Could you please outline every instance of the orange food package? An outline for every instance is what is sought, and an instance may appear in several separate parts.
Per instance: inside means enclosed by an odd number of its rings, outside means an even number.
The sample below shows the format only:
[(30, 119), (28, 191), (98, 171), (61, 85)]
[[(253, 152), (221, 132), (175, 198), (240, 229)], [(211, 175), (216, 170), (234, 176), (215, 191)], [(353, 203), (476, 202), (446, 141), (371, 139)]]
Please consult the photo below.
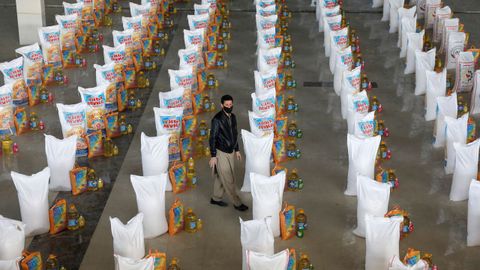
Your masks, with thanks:
[(119, 122), (119, 113), (117, 112), (110, 112), (112, 113), (105, 114), (103, 117), (104, 124), (106, 131), (106, 136), (109, 138), (115, 138), (121, 136), (121, 132)]
[(287, 143), (284, 137), (275, 137), (273, 143), (273, 156), (275, 164), (281, 163), (287, 161), (288, 157), (287, 152)]
[(22, 254), (24, 258), (21, 260), (20, 265), (22, 270), (43, 270), (43, 265), (42, 258), (40, 252), (28, 252), (26, 251)]
[(180, 193), (185, 192), (187, 187), (186, 168), (185, 163), (181, 162), (174, 162), (172, 166), (169, 170), (169, 177), (172, 185), (173, 191), (176, 194)]
[(88, 154), (88, 158), (91, 158), (99, 156), (103, 156), (104, 152), (103, 136), (102, 131), (96, 131), (87, 135)]
[(150, 258), (153, 257), (154, 259), (154, 270), (166, 270), (167, 265), (166, 260), (166, 253), (160, 252), (157, 250), (153, 251), (153, 253), (150, 249), (148, 256), (147, 254), (146, 258)]
[(60, 232), (66, 229), (67, 227), (67, 204), (65, 199), (59, 199), (49, 210), (50, 230), (50, 234), (55, 234)]
[(282, 240), (286, 240), (291, 238), (296, 235), (295, 216), (295, 207), (291, 205), (288, 205), (285, 201), (284, 206), (284, 207), (280, 213), (280, 220), (281, 236)]
[(77, 167), (73, 169), (69, 172), (70, 177), (70, 181), (72, 189), (72, 194), (74, 195), (78, 195), (86, 191), (87, 189), (87, 178), (88, 168), (86, 167)]
[(29, 123), (26, 111), (25, 110), (23, 107), (17, 107), (15, 110), (14, 118), (14, 122), (17, 134), (18, 135), (22, 134), (28, 131), (29, 129)]
[(177, 198), (176, 198), (169, 211), (169, 220), (168, 229), (169, 235), (174, 235), (183, 230), (184, 226), (184, 206), (181, 201)]

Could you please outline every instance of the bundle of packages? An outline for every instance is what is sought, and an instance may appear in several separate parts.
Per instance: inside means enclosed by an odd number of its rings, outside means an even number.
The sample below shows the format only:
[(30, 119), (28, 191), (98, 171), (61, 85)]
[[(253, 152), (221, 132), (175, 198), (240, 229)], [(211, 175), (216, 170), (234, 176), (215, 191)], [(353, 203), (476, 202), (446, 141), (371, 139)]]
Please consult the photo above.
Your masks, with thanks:
[(402, 261), (397, 255), (391, 261), (388, 270), (421, 270), (423, 269), (436, 270), (439, 268), (434, 264), (432, 260), (432, 255), (428, 253), (422, 253), (419, 251), (409, 247)]
[(400, 226), (400, 239), (402, 239), (408, 236), (414, 229), (413, 223), (410, 218), (410, 214), (405, 210), (402, 209), (398, 206), (394, 206), (392, 209), (385, 214), (385, 217), (389, 218), (396, 217), (403, 217), (403, 219)]

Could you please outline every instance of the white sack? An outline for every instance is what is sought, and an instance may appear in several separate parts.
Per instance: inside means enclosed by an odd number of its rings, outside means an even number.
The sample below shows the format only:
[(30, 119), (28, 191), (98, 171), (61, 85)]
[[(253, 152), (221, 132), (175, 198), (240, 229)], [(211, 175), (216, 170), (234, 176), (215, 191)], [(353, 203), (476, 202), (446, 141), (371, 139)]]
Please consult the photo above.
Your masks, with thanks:
[(441, 0), (426, 0), (425, 9), (425, 13), (424, 28), (427, 29), (432, 29), (434, 24), (435, 14), (436, 9), (442, 6)]
[(408, 33), (407, 34), (407, 56), (406, 65), (404, 73), (405, 75), (415, 73), (415, 51), (424, 49), (423, 48), (423, 44), (424, 36), (425, 31), (423, 30), (419, 33), (414, 32)]
[(455, 149), (453, 145), (456, 142), (460, 143), (465, 144), (467, 139), (468, 115), (468, 113), (457, 119), (446, 116), (445, 118), (446, 126), (446, 140), (445, 163), (445, 174), (451, 174), (454, 172), (455, 162)]
[(113, 253), (120, 256), (135, 259), (142, 259), (145, 255), (145, 249), (143, 227), (143, 213), (139, 213), (127, 222), (127, 224), (123, 224), (118, 218), (114, 218), (110, 217), (111, 228), (113, 240)]
[(480, 202), (480, 182), (474, 177), (471, 181), (469, 189), (468, 211), (467, 234), (467, 246), (480, 246), (480, 206), (479, 208)]
[(252, 103), (252, 111), (257, 114), (267, 113), (272, 110), (275, 110), (276, 98), (276, 93), (275, 89), (270, 89), (268, 90), (267, 90), (263, 93), (259, 95), (255, 93), (251, 93)]
[(154, 266), (155, 260), (153, 257), (141, 259), (134, 259), (120, 256), (116, 254), (114, 255), (115, 259), (115, 270), (155, 270)]
[(468, 198), (469, 187), (471, 179), (475, 179), (477, 177), (478, 167), (478, 161), (480, 142), (479, 140), (475, 140), (475, 141), (468, 144), (459, 143), (455, 142), (453, 145), (455, 150), (456, 157), (455, 160), (455, 165), (452, 182), (450, 194), (450, 201), (458, 201), (467, 200)]
[(447, 69), (443, 69), (443, 71), (439, 73), (435, 71), (426, 71), (426, 85), (425, 108), (426, 106), (425, 120), (428, 121), (435, 120), (437, 115), (437, 97), (445, 96), (446, 92)]
[(248, 270), (246, 258), (246, 254), (247, 250), (256, 252), (267, 255), (274, 255), (274, 239), (273, 234), (271, 228), (271, 217), (267, 217), (260, 220), (255, 220), (243, 221), (240, 217), (241, 231), (241, 236), (240, 236), (242, 248), (242, 270)]
[(253, 171), (253, 173), (260, 174), (266, 176), (270, 176), (270, 159), (272, 151), (273, 140), (274, 134), (272, 133), (267, 136), (259, 137), (254, 135), (254, 134), (242, 129), (241, 134), (244, 147), (245, 157), (245, 172), (243, 185), (240, 191), (246, 192), (250, 192), (251, 182), (250, 175)]
[(341, 25), (342, 15), (337, 15), (329, 17), (324, 17), (324, 22), (325, 26), (324, 27), (325, 29), (324, 38), (325, 56), (329, 57), (331, 52), (331, 40), (330, 36), (332, 31), (337, 31), (341, 29)]
[(258, 136), (262, 136), (266, 135), (271, 134), (274, 132), (275, 120), (275, 110), (274, 108), (269, 110), (262, 113), (257, 113), (250, 111), (248, 111), (249, 123), (251, 132), (255, 135)]
[(434, 69), (435, 63), (436, 49), (434, 48), (427, 52), (419, 51), (420, 50), (415, 51), (415, 62), (416, 70), (415, 74), (416, 78), (415, 95), (422, 95), (426, 93), (426, 71), (433, 71)]
[(375, 111), (372, 111), (368, 113), (355, 113), (354, 116), (354, 126), (353, 135), (360, 137), (362, 137), (366, 136), (371, 137), (375, 136)]
[(389, 266), (388, 270), (426, 270), (428, 269), (428, 265), (425, 261), (421, 260), (418, 261), (415, 265), (411, 266), (403, 264), (403, 262), (398, 258), (400, 257), (395, 256)]
[(390, 4), (390, 15), (389, 13), (390, 19), (389, 18), (390, 24), (389, 34), (390, 33), (396, 33), (398, 30), (399, 21), (399, 17), (398, 13), (399, 9), (403, 7), (404, 3), (404, 0), (389, 0)]
[(270, 68), (270, 69), (266, 71), (260, 72), (256, 70), (254, 71), (255, 87), (255, 94), (260, 95), (264, 93), (269, 90), (273, 90), (275, 91), (276, 82), (277, 78), (277, 69), (275, 68)]
[(348, 34), (349, 30), (348, 26), (337, 31), (331, 31), (330, 35), (331, 53), (329, 61), (329, 65), (331, 73), (333, 74), (335, 70), (335, 66), (337, 57), (336, 58), (337, 51), (339, 51), (348, 47), (349, 38)]
[(55, 191), (71, 191), (70, 174), (70, 170), (74, 169), (76, 152), (77, 136), (75, 135), (62, 139), (58, 139), (50, 135), (45, 135), (45, 150), (48, 166), (50, 169), (50, 182), (49, 189)]
[(441, 48), (440, 50), (441, 52), (445, 52), (447, 46), (449, 34), (451, 32), (456, 32), (459, 30), (460, 22), (459, 18), (446, 18), (448, 19), (444, 19), (441, 26), (442, 32)]
[(25, 247), (25, 229), (26, 225), (20, 221), (15, 220), (6, 218), (0, 215), (0, 260), (14, 260), (17, 258), (22, 256), (22, 253)]
[(387, 269), (390, 261), (394, 256), (399, 256), (400, 225), (403, 221), (403, 217), (397, 217), (397, 216), (389, 218), (366, 216), (366, 249), (365, 270), (383, 270)]
[(458, 111), (457, 110), (457, 94), (453, 93), (452, 95), (448, 96), (443, 96), (437, 97), (436, 116), (436, 120), (434, 130), (434, 141), (433, 145), (437, 148), (445, 146), (446, 142), (446, 128), (445, 117), (448, 116), (456, 119)]
[(466, 34), (465, 32), (449, 32), (447, 35), (448, 39), (447, 40), (445, 65), (447, 69), (453, 69), (456, 67), (456, 63), (459, 56), (460, 52), (463, 52), (465, 48)]
[(348, 128), (348, 133), (350, 134), (354, 134), (355, 126), (354, 127), (355, 121), (355, 113), (365, 114), (368, 113), (369, 107), (369, 101), (368, 96), (365, 90), (358, 93), (353, 94), (349, 94), (347, 97), (348, 105), (347, 124)]
[(455, 84), (453, 90), (455, 92), (469, 92), (472, 90), (474, 83), (474, 77), (473, 75), (475, 71), (475, 62), (473, 52), (460, 52), (456, 62), (456, 75)]
[[(163, 135), (152, 137), (147, 136), (142, 131), (141, 136), (141, 149), (142, 167), (142, 171), (144, 176), (151, 176), (160, 175), (164, 173), (168, 173), (169, 159), (169, 154), (168, 150), (169, 142), (170, 135)], [(166, 191), (172, 191), (172, 186), (169, 180), (168, 182), (167, 180)], [(168, 174), (167, 177), (168, 180)]]
[(433, 27), (433, 41), (436, 42), (440, 42), (442, 41), (443, 29), (443, 24), (445, 19), (447, 19), (451, 18), (452, 14), (451, 8), (448, 6), (444, 6), (446, 7), (436, 9)]
[(360, 91), (361, 77), (361, 65), (352, 70), (351, 71), (347, 70), (343, 72), (342, 85), (340, 94), (341, 102), (341, 111), (343, 119), (347, 119), (348, 107), (348, 101), (347, 99), (349, 94), (352, 94), (357, 91)]
[(401, 23), (401, 38), (400, 47), (401, 49), (400, 54), (400, 58), (405, 58), (407, 55), (407, 50), (408, 36), (407, 38), (408, 33), (415, 33), (416, 31), (416, 26), (417, 18), (416, 16), (412, 18), (408, 17), (406, 17), (402, 18)]
[(20, 270), (20, 268), (19, 264), (23, 257), (18, 257), (18, 258), (10, 260), (0, 260), (0, 269), (5, 270)]
[(323, 18), (335, 16), (340, 14), (340, 5), (337, 5), (331, 8), (322, 8), (322, 10), (320, 12), (321, 14), (318, 20), (319, 26), (319, 32), (324, 32), (325, 30), (325, 22)]
[(402, 7), (398, 9), (398, 36), (397, 47), (400, 48), (401, 48), (402, 44), (402, 24), (403, 18), (407, 18), (414, 19), (416, 14), (416, 6), (414, 6), (412, 7), (407, 9), (407, 8)]
[(287, 270), (289, 259), (289, 251), (290, 250), (286, 249), (274, 255), (267, 255), (251, 251), (247, 251), (247, 255), (248, 267), (249, 270)]
[(472, 93), (471, 98), (471, 102), (470, 111), (471, 115), (480, 113), (480, 70), (476, 70), (474, 74), (474, 84)]
[(384, 0), (383, 7), (383, 15), (381, 19), (381, 21), (389, 21), (390, 19), (390, 0)]
[(383, 6), (383, 0), (373, 0), (372, 4), (372, 8), (378, 8)]

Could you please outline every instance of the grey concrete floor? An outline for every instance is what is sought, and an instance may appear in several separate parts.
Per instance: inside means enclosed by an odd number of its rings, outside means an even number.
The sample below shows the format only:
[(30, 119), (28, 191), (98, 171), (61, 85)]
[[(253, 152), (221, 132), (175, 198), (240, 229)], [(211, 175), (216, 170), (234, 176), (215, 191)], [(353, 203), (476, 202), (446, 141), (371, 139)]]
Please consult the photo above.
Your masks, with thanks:
[[(432, 253), (434, 261), (443, 269), (478, 269), (480, 248), (466, 248), (466, 202), (452, 203), (448, 198), (452, 176), (445, 176), (442, 165), (443, 151), (431, 147), (433, 123), (425, 122), (423, 116), (423, 97), (414, 96), (414, 75), (403, 76), (403, 61), (398, 58), (395, 35), (389, 35), (387, 23), (380, 22), (381, 13), (348, 13), (350, 24), (359, 34), (368, 76), (380, 86), (371, 93), (378, 96), (385, 109), (381, 115), (392, 135), (386, 140), (394, 156), (384, 166), (395, 168), (400, 181), (400, 188), (391, 195), (390, 205), (398, 204), (410, 212), (416, 230), (399, 245), (402, 254), (409, 247)], [(309, 254), (316, 269), (364, 269), (365, 241), (351, 234), (356, 222), (356, 199), (343, 195), (348, 166), (346, 143), (346, 123), (340, 117), (340, 101), (331, 88), (303, 87), (303, 81), (332, 81), (327, 59), (323, 53), (323, 37), (317, 30), (314, 14), (309, 12), (294, 13), (290, 28), (294, 50), (293, 57), (297, 64), (294, 75), (299, 87), (293, 92), (301, 108), (298, 114), (288, 116), (296, 119), (305, 136), (297, 142), (303, 154), (300, 160), (286, 163), (288, 168), (297, 168), (305, 183), (305, 190), (299, 193), (285, 192), (284, 199), (295, 206), (304, 208), (308, 216), (309, 228), (305, 238), (285, 241), (275, 238), (275, 251), (290, 247)], [(166, 235), (146, 242), (146, 247), (166, 252), (169, 257), (179, 257), (182, 269), (239, 269), (241, 264), (240, 228), (238, 218), (251, 219), (251, 211), (241, 214), (231, 207), (220, 208), (209, 205), (212, 185), (207, 159), (197, 161), (197, 171), (200, 183), (197, 188), (179, 196), (187, 206), (191, 206), (204, 222), (204, 230), (195, 234), (182, 233), (173, 237)], [(109, 197), (100, 219), (79, 269), (113, 269), (112, 241), (108, 216), (116, 216), (125, 222), (136, 214), (137, 210), (134, 193), (129, 180), (129, 174), (141, 174), (140, 145), (140, 131), (153, 136), (155, 132), (152, 107), (158, 106), (158, 91), (168, 91), (168, 68), (178, 68), (177, 50), (184, 47), (182, 33), (177, 30), (150, 95), (143, 115), (137, 115), (139, 122), (134, 136), (120, 146), (126, 157), (113, 161), (98, 159), (91, 164), (102, 170), (102, 176), (109, 176), (114, 169), (116, 178)], [(254, 90), (253, 73), (255, 66), (255, 32), (254, 13), (240, 10), (253, 8), (251, 1), (233, 1), (231, 17), (233, 28), (227, 59), (230, 68), (216, 72), (221, 87), (212, 93), (215, 101), (225, 92), (235, 97), (235, 111), (241, 128), (248, 129), (247, 110), (251, 108), (250, 93)], [(30, 133), (17, 138), (22, 151), (12, 159), (2, 158), (0, 173), (0, 214), (19, 219), (20, 215), (15, 190), (9, 176), (10, 170), (33, 173), (47, 165), (44, 156), (43, 135)], [(0, 61), (8, 60), (14, 57), (13, 50), (17, 47), (14, 8), (7, 5), (0, 9), (0, 28), (6, 38), (1, 42)], [(73, 103), (79, 101), (75, 86), (90, 86), (94, 84), (93, 70), (71, 72), (72, 83), (66, 88), (54, 89), (57, 102)], [(61, 133), (55, 109), (51, 106), (35, 107), (47, 124), (46, 133), (60, 137)], [(477, 8), (477, 0), (447, 2), (454, 11), (471, 11)], [(345, 0), (346, 9), (352, 11), (369, 11), (370, 1)], [(474, 14), (458, 14), (467, 31), (474, 30), (479, 16)], [(288, 4), (292, 10), (311, 10), (308, 0)], [(177, 15), (178, 29), (187, 28), (185, 11)], [(62, 13), (62, 9), (47, 7), (47, 22), (52, 22), (53, 14)], [(243, 178), (243, 163), (238, 163), (236, 174), (240, 186)], [(252, 206), (250, 193), (241, 193), (247, 205)], [(167, 208), (174, 201), (174, 194), (167, 194)], [(480, 40), (477, 32), (471, 32), (474, 45)], [(97, 55), (89, 57), (89, 65), (96, 61)], [(107, 28), (105, 43), (111, 43)], [(47, 4), (59, 4), (59, 1), (47, 1)], [(208, 119), (211, 115), (206, 114), (199, 118)]]

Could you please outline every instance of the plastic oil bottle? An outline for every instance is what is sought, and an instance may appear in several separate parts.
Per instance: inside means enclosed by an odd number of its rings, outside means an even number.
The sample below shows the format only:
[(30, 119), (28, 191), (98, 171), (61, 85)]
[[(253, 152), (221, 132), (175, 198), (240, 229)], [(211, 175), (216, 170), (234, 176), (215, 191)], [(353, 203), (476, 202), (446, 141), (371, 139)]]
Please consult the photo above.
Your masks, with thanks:
[(294, 97), (291, 95), (289, 95), (287, 99), (287, 111), (290, 112), (295, 112), (295, 108), (296, 106)]
[(208, 129), (207, 124), (205, 120), (201, 120), (201, 121), (199, 125), (199, 134), (200, 138), (206, 138), (208, 133)]
[(2, 153), (5, 155), (12, 155), (13, 153), (13, 141), (12, 141), (10, 136), (8, 134), (2, 141)]
[(204, 156), (205, 152), (205, 148), (204, 143), (202, 139), (200, 139), (196, 141), (195, 146), (195, 158), (200, 158)]
[(127, 124), (126, 119), (126, 115), (124, 114), (123, 113), (120, 117), (119, 124), (119, 128), (122, 135), (124, 135), (128, 134)]
[(30, 120), (29, 118), (30, 125), (30, 129), (33, 130), (39, 130), (39, 119), (35, 112), (31, 112), (30, 115)]
[(107, 157), (112, 157), (113, 155), (113, 150), (114, 146), (112, 141), (111, 139), (107, 137), (104, 142), (104, 156)]
[(189, 233), (193, 233), (197, 231), (197, 223), (198, 219), (196, 215), (191, 208), (188, 208), (185, 217), (185, 231)]
[(295, 219), (296, 223), (296, 229), (297, 237), (302, 238), (304, 234), (304, 232), (307, 228), (307, 217), (302, 208), (298, 209), (298, 212)]
[(90, 191), (94, 191), (98, 190), (98, 182), (96, 173), (95, 173), (94, 169), (90, 168), (88, 171), (87, 176), (87, 189)]
[(295, 120), (293, 120), (289, 123), (288, 128), (288, 136), (291, 137), (295, 137), (297, 136), (297, 132), (298, 130), (297, 125)]
[(298, 172), (296, 168), (294, 168), (291, 172), (287, 179), (287, 187), (289, 191), (296, 191), (298, 188), (298, 183), (299, 179)]
[(57, 259), (55, 255), (51, 254), (50, 254), (47, 259), (45, 265), (45, 269), (48, 270), (59, 270), (59, 264)]
[(172, 258), (170, 265), (168, 266), (168, 270), (180, 270), (180, 267), (178, 265), (178, 259), (176, 258)]
[(195, 163), (193, 158), (191, 156), (188, 160), (187, 165), (187, 176), (189, 187), (193, 188), (196, 187), (197, 181), (197, 179), (195, 169)]
[(78, 211), (73, 203), (72, 202), (69, 206), (67, 213), (67, 229), (72, 231), (75, 230), (79, 229), (79, 226), (78, 221), (79, 215)]
[(210, 97), (207, 95), (206, 94), (203, 98), (202, 102), (203, 108), (206, 111), (210, 111), (211, 109), (211, 104)]
[(311, 264), (307, 255), (306, 254), (302, 254), (300, 259), (298, 263), (298, 270), (308, 270), (312, 269), (311, 266)]

